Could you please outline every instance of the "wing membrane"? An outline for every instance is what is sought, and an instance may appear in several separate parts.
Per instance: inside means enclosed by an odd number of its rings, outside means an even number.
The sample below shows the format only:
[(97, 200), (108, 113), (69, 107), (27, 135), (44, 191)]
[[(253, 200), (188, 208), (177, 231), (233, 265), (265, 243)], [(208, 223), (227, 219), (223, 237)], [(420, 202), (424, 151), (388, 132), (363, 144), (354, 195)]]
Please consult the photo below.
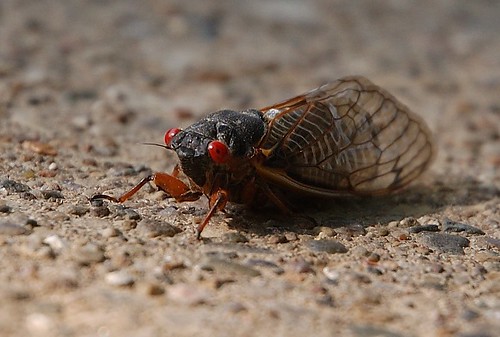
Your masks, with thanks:
[(315, 193), (330, 195), (342, 194), (346, 192), (361, 194), (382, 194), (397, 190), (406, 185), (420, 175), (429, 165), (432, 160), (434, 152), (431, 134), (424, 122), (391, 94), (362, 77), (346, 77), (320, 87), (306, 94), (261, 110), (268, 123), (269, 131), (259, 146), (268, 158), (264, 164), (265, 175), (276, 182), (289, 185)]

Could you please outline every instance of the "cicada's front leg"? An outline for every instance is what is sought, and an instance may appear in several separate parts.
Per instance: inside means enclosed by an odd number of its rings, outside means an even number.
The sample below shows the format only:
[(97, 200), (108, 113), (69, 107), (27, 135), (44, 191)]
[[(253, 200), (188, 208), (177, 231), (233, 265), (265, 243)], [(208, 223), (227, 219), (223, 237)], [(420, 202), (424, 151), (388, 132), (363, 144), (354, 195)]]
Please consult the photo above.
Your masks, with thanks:
[(177, 177), (179, 170), (176, 166), (172, 175), (165, 173), (157, 172), (142, 179), (138, 184), (128, 191), (118, 197), (114, 197), (103, 194), (99, 194), (92, 196), (91, 201), (100, 199), (104, 199), (119, 203), (123, 203), (135, 194), (148, 182), (153, 182), (157, 187), (159, 189), (163, 191), (171, 197), (180, 202), (185, 201), (192, 201), (197, 200), (202, 196), (202, 192), (198, 190), (194, 190)]
[(228, 192), (224, 190), (219, 188), (215, 192), (211, 194), (209, 201), (210, 208), (208, 213), (206, 214), (204, 220), (200, 224), (197, 229), (197, 239), (200, 239), (201, 233), (217, 210), (218, 211), (223, 210), (228, 201), (229, 197)]

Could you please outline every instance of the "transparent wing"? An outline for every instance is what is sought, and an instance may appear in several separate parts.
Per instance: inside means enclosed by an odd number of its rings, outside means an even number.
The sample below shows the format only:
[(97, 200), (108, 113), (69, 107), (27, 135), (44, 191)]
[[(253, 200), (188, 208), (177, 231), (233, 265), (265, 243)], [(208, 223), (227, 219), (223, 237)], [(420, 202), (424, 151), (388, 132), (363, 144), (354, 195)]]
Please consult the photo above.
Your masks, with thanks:
[(431, 133), (421, 118), (413, 113), (388, 92), (362, 77), (346, 77), (320, 87), (306, 94), (261, 110), (268, 123), (269, 130), (259, 146), (267, 158), (259, 170), (260, 174), (277, 183), (315, 194), (334, 195), (347, 193), (364, 194), (381, 194), (400, 189), (419, 176), (429, 165), (433, 158), (434, 150)]

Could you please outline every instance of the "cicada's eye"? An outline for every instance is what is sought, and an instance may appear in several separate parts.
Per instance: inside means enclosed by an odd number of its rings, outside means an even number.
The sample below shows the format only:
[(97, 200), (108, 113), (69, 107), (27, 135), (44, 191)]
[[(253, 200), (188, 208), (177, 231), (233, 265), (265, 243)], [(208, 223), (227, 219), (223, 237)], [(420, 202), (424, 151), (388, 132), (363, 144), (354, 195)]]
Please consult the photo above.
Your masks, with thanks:
[(171, 142), (173, 137), (178, 134), (181, 130), (182, 129), (176, 128), (172, 128), (166, 131), (164, 138), (164, 141), (167, 147), (170, 147)]
[(230, 159), (231, 155), (227, 145), (220, 141), (216, 140), (215, 141), (211, 141), (208, 146), (208, 151), (210, 156), (215, 163), (220, 164), (224, 164)]

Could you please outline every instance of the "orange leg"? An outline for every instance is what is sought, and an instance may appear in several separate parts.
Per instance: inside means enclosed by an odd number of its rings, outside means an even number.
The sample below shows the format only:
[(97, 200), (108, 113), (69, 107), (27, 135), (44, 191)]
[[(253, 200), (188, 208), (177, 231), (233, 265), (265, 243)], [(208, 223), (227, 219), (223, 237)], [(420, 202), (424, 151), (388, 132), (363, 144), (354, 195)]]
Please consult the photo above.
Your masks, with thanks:
[(102, 194), (94, 195), (91, 199), (91, 201), (99, 199), (105, 199), (113, 201), (113, 202), (122, 203), (127, 200), (140, 190), (145, 184), (152, 181), (158, 188), (177, 200), (178, 201), (193, 201), (198, 199), (202, 196), (202, 191), (194, 191), (187, 185), (175, 176), (179, 173), (174, 170), (174, 175), (158, 172), (144, 178), (133, 188), (117, 198)]
[(197, 229), (197, 236), (196, 234), (197, 239), (201, 239), (201, 233), (208, 223), (211, 218), (215, 213), (215, 212), (223, 210), (228, 200), (228, 194), (226, 190), (219, 189), (214, 193), (212, 194), (209, 201), (210, 209), (206, 215), (204, 219)]

